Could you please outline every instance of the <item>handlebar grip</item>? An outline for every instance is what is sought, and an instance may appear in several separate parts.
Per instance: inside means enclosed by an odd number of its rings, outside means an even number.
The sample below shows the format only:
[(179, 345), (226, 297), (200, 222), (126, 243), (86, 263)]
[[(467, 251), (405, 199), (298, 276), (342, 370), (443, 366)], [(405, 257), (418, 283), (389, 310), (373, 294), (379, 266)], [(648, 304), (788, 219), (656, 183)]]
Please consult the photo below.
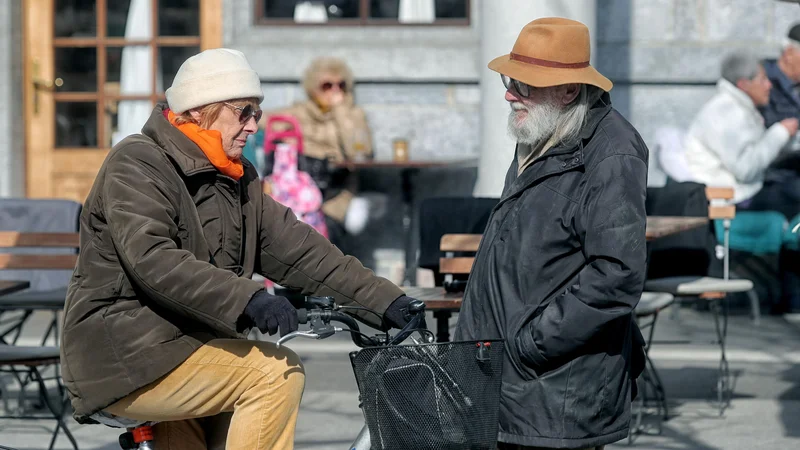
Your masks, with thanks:
[(411, 314), (415, 314), (424, 313), (426, 306), (424, 302), (420, 300), (415, 299), (408, 304), (408, 312)]
[(304, 308), (297, 310), (298, 320), (299, 324), (304, 324), (308, 323), (309, 317), (308, 310)]

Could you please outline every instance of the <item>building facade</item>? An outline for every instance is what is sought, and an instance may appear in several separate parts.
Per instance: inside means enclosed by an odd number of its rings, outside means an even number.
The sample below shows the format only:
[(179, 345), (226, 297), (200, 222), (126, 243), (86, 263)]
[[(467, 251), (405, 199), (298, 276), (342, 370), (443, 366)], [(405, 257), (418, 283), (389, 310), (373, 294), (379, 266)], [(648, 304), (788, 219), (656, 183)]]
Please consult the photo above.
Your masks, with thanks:
[[(346, 60), (356, 76), (356, 100), (366, 110), (378, 159), (391, 159), (393, 138), (409, 139), (411, 160), (474, 159), (480, 162), (474, 168), (419, 173), (416, 183), (429, 195), (498, 195), (504, 173), (513, 152), (513, 143), (505, 132), (506, 110), (500, 78), (485, 67), (491, 58), (509, 50), (521, 26), (537, 17), (554, 15), (570, 17), (588, 23), (593, 35), (593, 64), (615, 83), (611, 102), (638, 128), (649, 146), (659, 126), (687, 126), (700, 107), (713, 93), (721, 58), (731, 50), (748, 50), (765, 57), (776, 57), (788, 28), (800, 19), (800, 7), (795, 3), (765, 0), (329, 0), (323, 3), (285, 0), (0, 0), (0, 175), (0, 196), (61, 197), (83, 200), (109, 147), (125, 135), (137, 131), (185, 58), (201, 49), (224, 46), (242, 50), (262, 78), (265, 96), (263, 109), (276, 109), (305, 99), (299, 81), (306, 66), (316, 55), (336, 55)], [(364, 174), (372, 189), (399, 195), (399, 182), (384, 174)], [(399, 219), (379, 233), (363, 238), (363, 245), (373, 247), (400, 228)]]

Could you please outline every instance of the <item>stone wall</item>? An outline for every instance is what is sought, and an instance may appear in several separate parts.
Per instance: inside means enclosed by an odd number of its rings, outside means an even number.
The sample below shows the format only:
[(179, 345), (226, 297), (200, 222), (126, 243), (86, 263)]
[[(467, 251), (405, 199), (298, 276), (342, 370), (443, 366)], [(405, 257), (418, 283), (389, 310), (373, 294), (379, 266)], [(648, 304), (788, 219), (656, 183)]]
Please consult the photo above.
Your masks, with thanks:
[(781, 41), (792, 24), (800, 21), (800, 5), (772, 0), (599, 0), (597, 6), (597, 68), (616, 83), (612, 96), (613, 103), (637, 128), (651, 147), (655, 130), (662, 125), (688, 127), (695, 113), (714, 94), (714, 84), (718, 78), (721, 59), (731, 51), (748, 51), (765, 58), (775, 58), (779, 54)]

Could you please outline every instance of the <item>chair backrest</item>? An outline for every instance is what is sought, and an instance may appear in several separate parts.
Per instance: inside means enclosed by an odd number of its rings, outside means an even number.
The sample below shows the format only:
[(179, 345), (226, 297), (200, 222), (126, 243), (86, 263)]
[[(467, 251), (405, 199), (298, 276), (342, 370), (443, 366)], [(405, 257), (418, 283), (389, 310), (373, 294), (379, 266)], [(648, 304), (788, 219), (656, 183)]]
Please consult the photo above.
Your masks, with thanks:
[(81, 204), (70, 200), (46, 199), (2, 198), (0, 202), (0, 279), (29, 281), (31, 285), (30, 290), (41, 291), (61, 288), (68, 284), (74, 268), (79, 246), (78, 230)]
[[(648, 264), (648, 278), (659, 278), (673, 276), (710, 276), (721, 277), (723, 273), (723, 264), (716, 256), (717, 241), (713, 224), (710, 222), (708, 226), (696, 228), (660, 238), (648, 243), (650, 258)], [(709, 208), (709, 196), (716, 197), (720, 192), (708, 189), (702, 184), (691, 182), (668, 182), (663, 188), (647, 188), (646, 211), (648, 216), (666, 216), (707, 217), (721, 215), (729, 211)]]
[(734, 218), (736, 214), (736, 210), (735, 205), (730, 204), (730, 203), (734, 197), (734, 192), (733, 188), (727, 187), (706, 187), (705, 190), (706, 197), (709, 202), (708, 213), (709, 219), (716, 220), (730, 220)]
[[(0, 248), (68, 248), (75, 249), (79, 248), (79, 233), (27, 233), (11, 231), (0, 231)], [(0, 255), (0, 270), (73, 270), (77, 262), (77, 254), (30, 254), (6, 253)]]
[(455, 252), (467, 252), (472, 253), (476, 252), (479, 246), (482, 234), (446, 234), (442, 236), (440, 244), (440, 250), (445, 253), (445, 256), (440, 258), (439, 267), (440, 273), (446, 276), (451, 275), (468, 275), (474, 263), (475, 256), (454, 256)]
[[(494, 198), (462, 197), (435, 197), (422, 200), (419, 211), (420, 223), (420, 239), (418, 267), (433, 271), (436, 284), (440, 285), (443, 281), (444, 274), (440, 271), (441, 243), (443, 235), (464, 233), (471, 234), (482, 233), (485, 229), (492, 210), (500, 199)], [(461, 256), (462, 251), (454, 250), (454, 256)]]

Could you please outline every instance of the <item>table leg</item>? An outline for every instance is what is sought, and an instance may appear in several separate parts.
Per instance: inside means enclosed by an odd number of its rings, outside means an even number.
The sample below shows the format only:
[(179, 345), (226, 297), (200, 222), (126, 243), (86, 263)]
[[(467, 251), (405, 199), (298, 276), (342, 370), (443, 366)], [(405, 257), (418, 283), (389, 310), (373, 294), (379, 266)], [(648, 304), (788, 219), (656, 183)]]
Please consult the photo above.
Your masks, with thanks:
[(415, 284), (416, 261), (413, 246), (412, 224), (413, 214), (414, 197), (412, 177), (418, 172), (418, 169), (407, 168), (401, 171), (402, 185), (403, 219), (405, 262), (404, 278), (402, 284), (406, 286)]
[(449, 320), (452, 314), (451, 311), (445, 310), (438, 310), (434, 312), (434, 317), (437, 323), (437, 342), (449, 342)]

